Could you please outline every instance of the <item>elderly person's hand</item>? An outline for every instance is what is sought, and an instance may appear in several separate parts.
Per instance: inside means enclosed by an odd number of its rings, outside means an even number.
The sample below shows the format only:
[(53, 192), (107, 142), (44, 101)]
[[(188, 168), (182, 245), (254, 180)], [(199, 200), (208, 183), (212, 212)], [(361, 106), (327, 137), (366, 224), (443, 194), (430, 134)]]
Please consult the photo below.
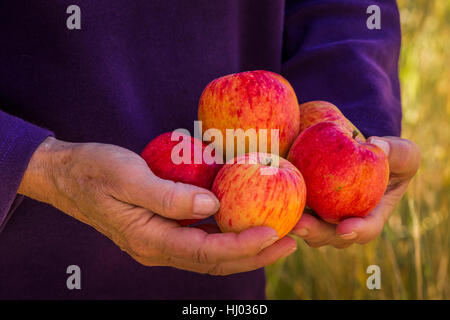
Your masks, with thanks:
[(386, 192), (380, 203), (364, 218), (349, 218), (342, 221), (337, 225), (330, 224), (306, 212), (302, 216), (292, 233), (302, 238), (312, 247), (318, 247), (326, 245), (330, 245), (338, 248), (345, 248), (354, 243), (364, 244), (374, 239), (381, 233), (382, 229), (390, 214), (405, 192), (410, 181), (417, 171), (419, 167), (421, 156), (420, 151), (416, 144), (408, 140), (395, 137), (370, 137), (367, 142), (375, 144), (384, 150), (389, 159), (390, 177)]
[(239, 234), (229, 233), (214, 233), (210, 234), (199, 228), (182, 227), (174, 220), (205, 218), (215, 213), (219, 207), (219, 202), (210, 191), (194, 186), (160, 179), (154, 175), (140, 156), (126, 149), (112, 145), (91, 143), (66, 143), (50, 137), (41, 144), (32, 157), (19, 188), (19, 193), (34, 199), (51, 204), (65, 213), (91, 226), (108, 237), (117, 245), (140, 263), (147, 266), (170, 266), (186, 270), (217, 275), (223, 275), (253, 270), (270, 264), (282, 257), (291, 254), (296, 248), (296, 241), (288, 236), (278, 240), (276, 231), (267, 227), (254, 227)]

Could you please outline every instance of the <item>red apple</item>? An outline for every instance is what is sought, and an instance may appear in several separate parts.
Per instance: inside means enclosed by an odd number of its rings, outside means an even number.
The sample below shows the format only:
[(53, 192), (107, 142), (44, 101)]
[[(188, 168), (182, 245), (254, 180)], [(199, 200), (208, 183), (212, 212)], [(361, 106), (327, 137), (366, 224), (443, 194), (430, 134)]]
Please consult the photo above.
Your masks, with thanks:
[[(172, 141), (172, 132), (168, 132), (160, 135), (151, 141), (144, 149), (141, 154), (142, 157), (146, 162), (154, 174), (160, 178), (194, 185), (207, 189), (211, 189), (212, 184), (217, 173), (222, 165), (215, 163), (210, 164), (206, 163), (203, 154), (206, 144), (193, 137), (181, 134), (180, 140)], [(190, 163), (183, 163), (177, 164), (172, 161), (172, 151), (174, 147), (180, 143), (181, 139), (187, 139), (190, 145), (191, 151)], [(200, 220), (190, 219), (184, 220), (177, 221), (183, 225), (189, 225)], [(194, 158), (195, 151), (201, 155), (201, 163), (195, 163)], [(180, 155), (182, 157), (182, 150)]]
[(287, 160), (280, 158), (278, 168), (268, 163), (277, 156), (256, 152), (239, 156), (225, 164), (216, 176), (212, 190), (218, 198), (221, 204), (219, 211), (215, 215), (216, 221), (222, 232), (239, 232), (254, 226), (269, 226), (276, 230), (280, 238), (290, 232), (302, 215), (306, 200), (306, 187), (301, 173)]
[[(228, 160), (235, 156), (226, 153), (227, 136), (226, 129), (255, 130), (254, 150), (250, 148), (250, 142), (245, 143), (245, 149), (238, 150), (236, 144), (234, 149), (236, 155), (247, 153), (251, 151), (262, 151), (270, 153), (278, 153), (281, 157), (286, 155), (292, 143), (299, 133), (300, 116), (297, 98), (293, 88), (285, 78), (273, 72), (258, 70), (227, 75), (214, 80), (207, 85), (200, 98), (198, 112), (198, 117), (202, 122), (203, 132), (212, 128), (221, 130), (224, 144), (219, 146)], [(272, 141), (272, 129), (277, 129), (279, 135), (276, 139), (279, 146), (279, 153)], [(266, 150), (260, 149), (260, 143), (265, 146)], [(260, 130), (265, 129), (266, 133)]]
[(387, 157), (382, 150), (376, 145), (356, 140), (348, 129), (336, 123), (330, 122), (320, 122), (308, 128), (300, 134), (293, 144), (289, 153), (288, 158), (300, 171), (304, 177), (307, 189), (307, 206), (315, 211), (323, 220), (335, 224), (346, 218), (353, 217), (363, 217), (377, 205), (385, 193), (389, 176), (389, 169)]
[(342, 113), (335, 105), (329, 102), (325, 101), (311, 101), (299, 105), (300, 111), (300, 133), (311, 126), (320, 122), (334, 122), (342, 126), (354, 135), (356, 140), (363, 142), (366, 141), (364, 137), (357, 127), (352, 124)]

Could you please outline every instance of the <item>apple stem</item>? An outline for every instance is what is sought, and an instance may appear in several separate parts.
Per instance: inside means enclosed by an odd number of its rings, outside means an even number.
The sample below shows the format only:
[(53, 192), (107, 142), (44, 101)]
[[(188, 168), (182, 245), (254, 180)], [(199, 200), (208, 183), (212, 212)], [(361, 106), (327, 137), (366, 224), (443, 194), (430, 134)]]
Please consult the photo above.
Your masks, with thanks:
[(359, 134), (357, 130), (353, 130), (352, 137), (354, 140), (358, 135)]
[(271, 166), (272, 163), (272, 159), (270, 158), (266, 158), (265, 161), (264, 165)]

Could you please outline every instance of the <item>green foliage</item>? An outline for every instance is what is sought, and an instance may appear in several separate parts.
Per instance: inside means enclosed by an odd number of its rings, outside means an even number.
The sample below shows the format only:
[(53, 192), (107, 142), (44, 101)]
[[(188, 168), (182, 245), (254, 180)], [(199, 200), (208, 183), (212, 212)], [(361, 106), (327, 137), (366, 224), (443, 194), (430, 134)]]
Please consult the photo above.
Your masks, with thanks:
[[(448, 65), (450, 58), (450, 2), (441, 0), (399, 0), (403, 35), (400, 65), (400, 76), (402, 87), (403, 121), (403, 137), (415, 141), (422, 150), (423, 160), (417, 176), (413, 179), (405, 196), (392, 214), (381, 235), (375, 241), (363, 246), (355, 245), (343, 250), (326, 247), (316, 249), (308, 247), (303, 241), (299, 241), (299, 250), (293, 255), (267, 268), (267, 296), (271, 299), (450, 299), (450, 270), (449, 266), (450, 246), (450, 221), (449, 217), (450, 171), (449, 161), (450, 155), (450, 69)], [(381, 290), (368, 290), (366, 286), (366, 268), (373, 263), (381, 267)]]

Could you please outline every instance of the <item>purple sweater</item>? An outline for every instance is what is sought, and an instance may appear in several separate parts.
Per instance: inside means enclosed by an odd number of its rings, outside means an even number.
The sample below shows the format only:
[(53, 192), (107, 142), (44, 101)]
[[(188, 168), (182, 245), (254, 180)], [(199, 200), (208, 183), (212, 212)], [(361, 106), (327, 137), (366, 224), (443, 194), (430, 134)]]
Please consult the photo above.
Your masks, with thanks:
[[(98, 142), (115, 144), (139, 153), (156, 134), (178, 128), (192, 129), (200, 94), (207, 83), (216, 77), (240, 71), (263, 69), (280, 73), (292, 83), (300, 102), (319, 99), (334, 102), (365, 135), (399, 135), (401, 116), (400, 94), (397, 65), (401, 40), (398, 9), (394, 1), (333, 0), (303, 1), (261, 0), (177, 0), (110, 0), (76, 1), (4, 0), (0, 7), (0, 298), (112, 299), (121, 298), (155, 299), (202, 298), (257, 299), (266, 297), (264, 269), (223, 277), (215, 277), (163, 267), (144, 267), (125, 254), (108, 239), (93, 229), (48, 205), (17, 195), (17, 190), (28, 162), (35, 149), (49, 135), (71, 142)], [(66, 27), (67, 7), (77, 2), (81, 9), (81, 30), (70, 30)], [(381, 9), (381, 30), (366, 28), (367, 7), (377, 3)], [(73, 264), (81, 267), (81, 290), (68, 290), (66, 268)]]

